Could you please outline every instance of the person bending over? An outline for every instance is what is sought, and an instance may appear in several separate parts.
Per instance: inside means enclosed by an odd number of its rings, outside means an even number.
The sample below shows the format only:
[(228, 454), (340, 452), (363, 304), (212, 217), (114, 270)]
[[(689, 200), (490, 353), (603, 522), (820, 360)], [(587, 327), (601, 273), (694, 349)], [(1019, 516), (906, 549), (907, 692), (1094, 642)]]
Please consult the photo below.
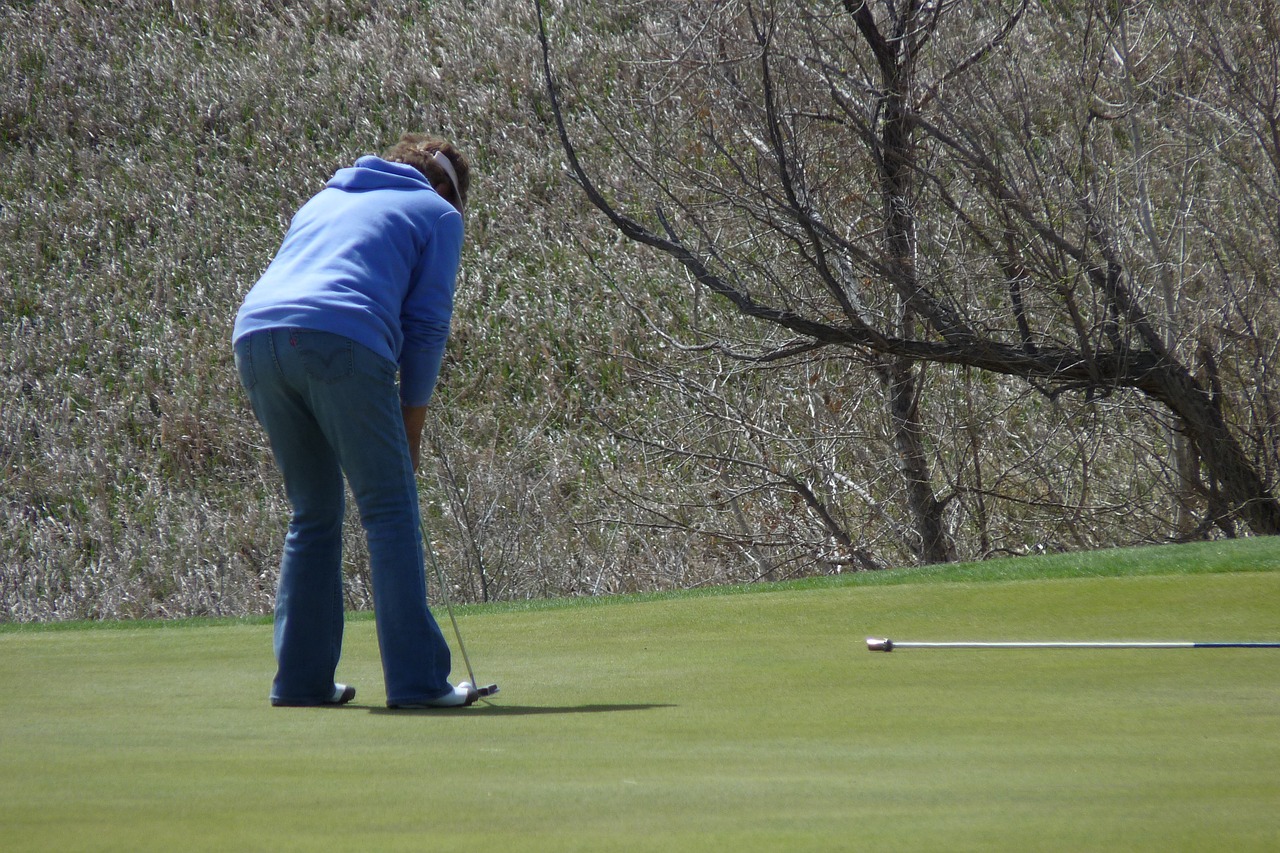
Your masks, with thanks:
[(355, 697), (354, 688), (335, 682), (344, 628), (342, 544), (346, 475), (367, 538), (376, 624), (388, 707), (408, 708), (470, 705), (478, 694), (468, 682), (450, 685), (451, 653), (427, 603), (416, 475), (426, 406), (437, 381), (449, 328), (464, 232), (462, 215), (470, 183), (470, 164), (449, 140), (407, 133), (380, 157), (367, 155), (332, 175), (324, 188), (297, 211), (275, 257), (242, 302), (234, 324), (233, 345), (238, 375), (271, 447), (292, 511), (284, 546), (275, 609), (274, 642), (277, 670), (269, 698), (274, 706), (342, 705)]

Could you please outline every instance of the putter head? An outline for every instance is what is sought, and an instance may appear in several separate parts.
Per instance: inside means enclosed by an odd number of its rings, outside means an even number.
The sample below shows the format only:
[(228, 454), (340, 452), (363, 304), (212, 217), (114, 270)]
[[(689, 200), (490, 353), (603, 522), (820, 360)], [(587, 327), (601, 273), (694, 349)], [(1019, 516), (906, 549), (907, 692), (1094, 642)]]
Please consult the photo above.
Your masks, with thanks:
[(889, 652), (893, 650), (894, 646), (892, 640), (885, 638), (867, 638), (867, 646), (869, 651), (878, 651)]
[(495, 684), (480, 686), (476, 686), (469, 682), (465, 681), (460, 683), (456, 689), (465, 689), (467, 695), (463, 706), (470, 706), (479, 701), (484, 700), (498, 692), (498, 686)]

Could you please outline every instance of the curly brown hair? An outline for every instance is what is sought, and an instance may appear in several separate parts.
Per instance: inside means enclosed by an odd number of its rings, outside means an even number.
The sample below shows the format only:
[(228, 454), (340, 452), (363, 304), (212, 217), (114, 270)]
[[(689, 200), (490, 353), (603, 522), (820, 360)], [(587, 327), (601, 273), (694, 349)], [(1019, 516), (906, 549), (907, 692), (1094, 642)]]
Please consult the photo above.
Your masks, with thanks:
[(443, 183), (447, 186), (453, 186), (450, 177), (441, 165), (433, 159), (437, 151), (447, 157), (454, 169), (457, 180), (457, 198), (445, 198), (461, 210), (466, 205), (470, 181), (470, 168), (467, 160), (450, 141), (431, 135), (415, 133), (404, 133), (398, 142), (384, 153), (382, 159), (412, 166), (424, 175), (434, 186)]

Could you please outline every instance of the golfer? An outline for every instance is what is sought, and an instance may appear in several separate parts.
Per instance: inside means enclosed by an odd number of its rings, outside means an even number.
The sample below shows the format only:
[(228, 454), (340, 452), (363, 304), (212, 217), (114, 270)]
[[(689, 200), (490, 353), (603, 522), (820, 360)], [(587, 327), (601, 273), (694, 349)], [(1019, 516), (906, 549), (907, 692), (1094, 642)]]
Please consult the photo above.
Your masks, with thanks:
[(408, 133), (381, 157), (367, 156), (336, 172), (323, 189), (298, 210), (275, 257), (240, 306), (232, 335), (236, 366), (256, 417), (266, 431), (292, 509), (281, 565), (273, 628), (277, 671), (269, 699), (277, 706), (338, 705), (354, 699), (355, 688), (335, 682), (344, 628), (342, 532), (345, 509), (344, 475), (355, 499), (368, 544), (376, 622), (388, 707), (445, 707), (472, 704), (477, 693), (469, 683), (449, 684), (452, 656), (427, 604), (416, 475), (426, 406), (436, 383), (449, 330), (463, 235), (463, 212), (469, 187), (469, 163), (448, 140)]

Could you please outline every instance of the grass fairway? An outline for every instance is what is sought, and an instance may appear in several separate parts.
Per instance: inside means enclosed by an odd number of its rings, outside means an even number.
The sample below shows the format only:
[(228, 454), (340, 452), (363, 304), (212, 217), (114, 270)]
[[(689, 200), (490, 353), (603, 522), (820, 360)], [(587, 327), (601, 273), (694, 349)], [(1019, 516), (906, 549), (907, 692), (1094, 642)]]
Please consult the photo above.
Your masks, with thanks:
[[(1280, 554), (1275, 543), (1254, 542), (1247, 572), (1060, 577), (971, 581), (923, 574), (910, 583), (848, 582), (777, 588), (760, 594), (712, 595), (468, 610), (460, 621), (479, 675), (504, 687), (493, 707), (431, 712), (386, 712), (371, 620), (352, 619), (340, 677), (361, 689), (355, 704), (339, 709), (271, 709), (265, 699), (272, 670), (269, 625), (244, 623), (4, 631), (0, 636), (0, 847), (6, 850), (446, 850), (1011, 850), (1280, 850), (1280, 650), (866, 652), (869, 634), (907, 639), (1280, 639)], [(1173, 548), (1149, 552), (1167, 562)]]

